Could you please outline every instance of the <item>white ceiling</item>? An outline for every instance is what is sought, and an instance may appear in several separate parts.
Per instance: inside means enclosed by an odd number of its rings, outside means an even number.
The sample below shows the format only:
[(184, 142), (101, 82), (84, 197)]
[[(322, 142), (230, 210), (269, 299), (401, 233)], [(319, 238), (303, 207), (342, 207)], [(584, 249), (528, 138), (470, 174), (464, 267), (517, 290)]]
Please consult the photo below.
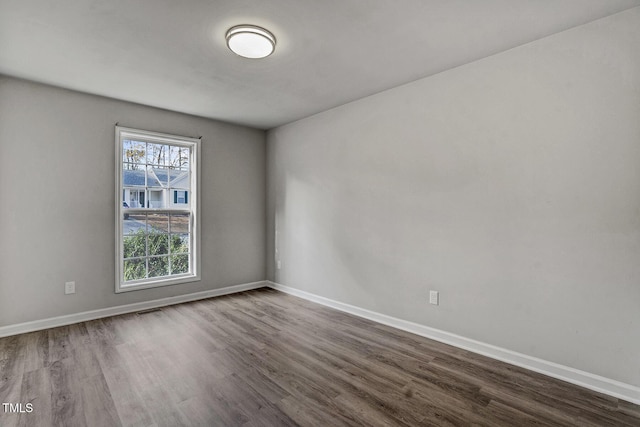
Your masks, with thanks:
[[(587, 22), (640, 5), (639, 0), (244, 0), (0, 0), (0, 73), (100, 95), (266, 129), (277, 126), (386, 89), (449, 69)], [(224, 35), (229, 27), (245, 23), (260, 25), (272, 30), (278, 41), (276, 52), (264, 60), (243, 59), (233, 54), (225, 46)]]

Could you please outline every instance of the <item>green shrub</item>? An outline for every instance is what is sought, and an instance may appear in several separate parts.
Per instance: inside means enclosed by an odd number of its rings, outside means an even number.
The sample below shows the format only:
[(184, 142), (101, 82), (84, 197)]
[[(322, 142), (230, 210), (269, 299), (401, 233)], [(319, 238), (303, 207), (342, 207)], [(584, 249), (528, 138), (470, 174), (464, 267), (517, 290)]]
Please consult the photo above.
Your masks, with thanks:
[[(156, 277), (189, 272), (189, 245), (188, 238), (184, 239), (179, 235), (170, 235), (154, 231), (147, 233), (143, 230), (138, 230), (135, 234), (124, 238), (124, 277), (125, 281), (141, 279), (148, 277)], [(169, 248), (172, 252), (170, 257), (157, 255), (169, 255)], [(148, 276), (147, 273), (147, 264), (145, 260), (148, 256)], [(171, 263), (171, 271), (168, 270)]]

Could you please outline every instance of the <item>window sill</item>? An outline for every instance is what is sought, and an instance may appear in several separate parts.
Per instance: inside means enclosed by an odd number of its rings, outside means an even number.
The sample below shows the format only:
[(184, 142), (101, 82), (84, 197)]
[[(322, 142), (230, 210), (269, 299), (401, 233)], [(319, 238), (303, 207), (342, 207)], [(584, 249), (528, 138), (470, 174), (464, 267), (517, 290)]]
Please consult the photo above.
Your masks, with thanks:
[(127, 282), (126, 284), (118, 283), (116, 287), (116, 293), (120, 293), (141, 290), (187, 283), (196, 282), (201, 280), (200, 276), (190, 274), (177, 277), (162, 278), (157, 280), (148, 280)]

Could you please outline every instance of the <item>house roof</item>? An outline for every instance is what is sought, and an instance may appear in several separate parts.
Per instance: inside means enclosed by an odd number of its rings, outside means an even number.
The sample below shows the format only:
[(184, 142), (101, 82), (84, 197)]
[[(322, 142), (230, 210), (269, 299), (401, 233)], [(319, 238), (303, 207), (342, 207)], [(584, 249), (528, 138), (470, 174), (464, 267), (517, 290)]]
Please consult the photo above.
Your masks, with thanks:
[[(188, 178), (188, 172), (166, 169), (150, 168), (147, 180), (147, 187), (152, 188), (180, 187), (184, 185), (185, 178)], [(145, 187), (145, 170), (133, 170), (123, 169), (123, 187)]]
[(184, 177), (188, 176), (188, 172), (184, 171), (169, 169), (155, 169), (154, 167), (153, 172), (159, 181), (163, 184), (169, 182), (169, 186), (174, 187), (181, 181), (183, 181)]

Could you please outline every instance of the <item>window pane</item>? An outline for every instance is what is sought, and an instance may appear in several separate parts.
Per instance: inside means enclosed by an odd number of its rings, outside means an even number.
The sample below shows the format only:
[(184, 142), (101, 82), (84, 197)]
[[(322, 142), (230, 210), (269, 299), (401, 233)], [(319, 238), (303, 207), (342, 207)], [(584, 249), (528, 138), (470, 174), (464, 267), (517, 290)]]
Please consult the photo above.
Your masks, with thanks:
[(186, 189), (186, 190), (190, 189), (190, 175), (188, 171), (180, 170), (169, 170), (169, 186), (173, 188), (180, 189)]
[(127, 163), (135, 170), (135, 164), (141, 165), (146, 162), (146, 142), (127, 140), (123, 140), (123, 146), (122, 159), (123, 163)]
[(159, 233), (155, 232), (150, 232), (147, 237), (148, 243), (148, 249), (149, 255), (165, 255), (169, 253), (168, 240), (168, 234)]
[(187, 170), (189, 167), (189, 161), (190, 153), (189, 148), (176, 146), (170, 146), (170, 153), (168, 165), (169, 166), (174, 169), (178, 169)]
[(146, 256), (146, 235), (143, 230), (139, 230), (135, 235), (131, 236), (125, 236), (123, 242), (123, 250), (124, 258), (142, 257)]
[(158, 166), (166, 166), (168, 161), (169, 153), (169, 146), (167, 145), (148, 143), (147, 146), (147, 164), (157, 167)]
[(123, 170), (144, 170), (145, 166), (144, 164), (130, 163), (123, 163)]
[(155, 187), (163, 188), (167, 188), (170, 178), (170, 174), (172, 171), (166, 168), (162, 167), (153, 166), (149, 166), (149, 174), (151, 174), (153, 178), (153, 183), (156, 184)]
[(166, 192), (163, 190), (151, 190), (151, 188), (148, 192), (148, 200), (147, 207), (154, 209), (163, 209), (167, 207), (165, 203), (165, 198)]
[(149, 257), (148, 261), (149, 263), (149, 277), (165, 276), (169, 274), (168, 267), (168, 257)]
[(184, 214), (171, 214), (171, 232), (177, 234), (185, 234), (190, 232), (189, 223), (190, 216), (189, 212)]
[(170, 245), (171, 253), (173, 254), (186, 253), (190, 252), (189, 247), (190, 249), (189, 242), (189, 234), (172, 234), (170, 240)]
[(124, 280), (128, 281), (146, 278), (146, 262), (144, 258), (140, 259), (133, 259), (124, 261)]
[(169, 214), (163, 213), (150, 213), (147, 217), (148, 219), (149, 233), (153, 232), (162, 233), (169, 233), (168, 225), (169, 227)]
[(176, 255), (171, 257), (171, 274), (181, 274), (190, 272), (189, 265), (189, 255)]
[(145, 207), (146, 193), (144, 187), (136, 188), (128, 187), (130, 188), (124, 188), (122, 193), (123, 199), (123, 208), (138, 208)]
[(136, 191), (143, 190), (145, 186), (145, 173), (144, 166), (141, 165), (123, 164), (122, 178), (125, 201), (127, 201), (127, 192), (131, 193), (135, 193)]
[(167, 174), (166, 169), (162, 169), (149, 166), (147, 168), (147, 199), (146, 208), (162, 209), (167, 207), (166, 199), (167, 195)]
[(131, 214), (127, 213), (127, 209), (125, 207), (123, 215), (123, 235), (132, 235), (140, 233), (144, 234), (146, 231), (146, 214)]

